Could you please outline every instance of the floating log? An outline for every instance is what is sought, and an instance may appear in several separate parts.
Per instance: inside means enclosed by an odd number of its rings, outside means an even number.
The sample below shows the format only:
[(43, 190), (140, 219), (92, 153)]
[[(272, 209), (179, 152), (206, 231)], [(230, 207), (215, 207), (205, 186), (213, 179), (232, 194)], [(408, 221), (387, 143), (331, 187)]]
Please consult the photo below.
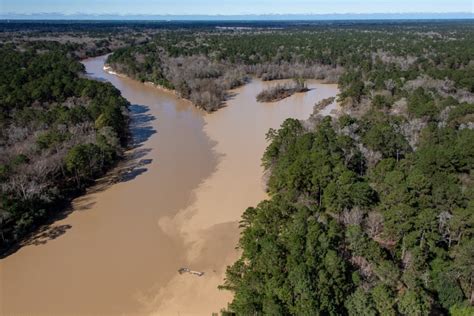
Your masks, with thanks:
[(203, 276), (204, 274), (204, 272), (202, 272), (191, 270), (188, 268), (182, 268), (178, 269), (178, 271), (180, 274), (187, 273), (199, 276)]

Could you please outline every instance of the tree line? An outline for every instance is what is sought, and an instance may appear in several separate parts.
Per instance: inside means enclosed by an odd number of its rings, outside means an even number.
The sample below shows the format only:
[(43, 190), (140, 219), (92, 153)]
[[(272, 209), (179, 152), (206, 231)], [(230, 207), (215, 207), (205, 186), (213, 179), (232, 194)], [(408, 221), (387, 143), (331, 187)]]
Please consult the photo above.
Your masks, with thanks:
[[(220, 288), (234, 291), (234, 299), (224, 314), (253, 315), (422, 315), (440, 314), (469, 315), (473, 313), (474, 273), (474, 187), (472, 183), (472, 171), (474, 167), (474, 130), (467, 128), (460, 129), (431, 123), (424, 127), (415, 150), (397, 127), (401, 122), (390, 122), (391, 118), (372, 113), (358, 119), (344, 115), (337, 120), (319, 118), (310, 127), (305, 123), (290, 118), (277, 130), (270, 130), (267, 136), (270, 143), (263, 157), (263, 165), (271, 175), (268, 182), (269, 199), (245, 210), (241, 221), (242, 233), (239, 244), (243, 254), (227, 271), (225, 284)], [(374, 162), (374, 152), (378, 154)]]
[(273, 102), (281, 100), (286, 98), (296, 93), (300, 93), (309, 91), (304, 80), (300, 78), (295, 78), (294, 83), (292, 84), (278, 84), (275, 86), (262, 90), (256, 97), (257, 101), (262, 102)]
[[(473, 170), (474, 158), (474, 35), (472, 22), (442, 22), (306, 23), (266, 27), (256, 22), (243, 31), (215, 29), (216, 24), (158, 26), (152, 34), (132, 23), (134, 32), (148, 36), (141, 44), (117, 49), (107, 61), (116, 70), (142, 81), (150, 81), (176, 91), (207, 111), (217, 110), (228, 96), (228, 90), (243, 84), (253, 76), (266, 80), (293, 78), (318, 79), (338, 83), (341, 91), (338, 100), (345, 113), (337, 118), (320, 118), (316, 112), (306, 121), (286, 120), (279, 130), (270, 130), (267, 136), (269, 143), (261, 162), (270, 176), (267, 184), (269, 199), (247, 209), (242, 216), (241, 257), (229, 268), (222, 288), (233, 291), (234, 299), (222, 314), (255, 315), (417, 315), (448, 314), (461, 316), (474, 314)], [(126, 102), (111, 85), (87, 80), (80, 75), (84, 68), (74, 59), (73, 46), (41, 43), (27, 43), (20, 49), (11, 43), (0, 46), (0, 57), (10, 63), (0, 63), (0, 178), (1, 182), (0, 229), (2, 246), (17, 241), (61, 205), (111, 166), (120, 156), (127, 134)]]
[(474, 54), (472, 25), (468, 23), (427, 22), (423, 23), (395, 23), (353, 24), (349, 23), (296, 26), (280, 29), (251, 28), (243, 31), (214, 29), (193, 30), (185, 29), (159, 31), (146, 43), (117, 50), (107, 59), (111, 66), (120, 72), (142, 81), (150, 81), (175, 90), (183, 97), (191, 100), (198, 106), (210, 111), (217, 109), (227, 99), (227, 90), (246, 82), (248, 76), (255, 76), (267, 80), (295, 78), (312, 79), (321, 79), (331, 83), (339, 83), (343, 97), (350, 97), (358, 103), (373, 90), (386, 90), (397, 98), (402, 97), (399, 93), (409, 85), (417, 84), (439, 90), (444, 94), (455, 94), (456, 99), (466, 101), (474, 91), (472, 56)]
[[(318, 117), (316, 112), (306, 123), (288, 119), (279, 130), (269, 130), (269, 144), (262, 161), (269, 175), (268, 188), (270, 199), (246, 210), (242, 218), (241, 258), (228, 269), (226, 280), (221, 288), (233, 291), (235, 297), (223, 314), (258, 315), (423, 315), (439, 314), (468, 315), (473, 314), (474, 294), (473, 202), (474, 114), (474, 33), (472, 22), (418, 23), (335, 24), (274, 29), (226, 30), (179, 30), (157, 33), (149, 43), (119, 50), (109, 57), (109, 63), (121, 72), (143, 81), (152, 81), (174, 90), (207, 110), (215, 110), (225, 99), (228, 86), (220, 84), (228, 71), (236, 71), (236, 84), (245, 83), (244, 76), (254, 76), (267, 80), (291, 78), (320, 79), (338, 83), (341, 91), (338, 100), (345, 114), (336, 119)], [(204, 94), (211, 97), (197, 101)]]
[[(306, 121), (287, 119), (278, 130), (270, 130), (267, 135), (269, 144), (261, 161), (269, 176), (267, 184), (270, 198), (244, 211), (241, 222), (242, 232), (239, 244), (242, 255), (227, 271), (225, 283), (220, 288), (234, 292), (233, 301), (221, 313), (225, 315), (466, 315), (474, 314), (474, 191), (472, 170), (474, 166), (474, 101), (471, 80), (474, 69), (472, 61), (472, 43), (465, 42), (474, 35), (472, 24), (454, 25), (448, 36), (444, 27), (427, 32), (420, 23), (404, 31), (403, 27), (381, 26), (366, 29), (367, 37), (353, 29), (327, 31), (334, 38), (352, 35), (355, 41), (345, 38), (354, 47), (341, 50), (345, 43), (327, 41), (325, 49), (310, 53), (325, 55), (345, 69), (339, 77), (340, 94), (338, 99), (344, 113), (336, 118), (319, 117), (317, 105), (314, 114)], [(302, 31), (299, 48), (307, 35)]]
[(68, 48), (57, 43), (39, 51), (36, 44), (23, 46), (21, 52), (15, 45), (9, 44), (0, 47), (0, 60), (7, 61), (0, 64), (0, 250), (5, 250), (14, 243), (18, 243), (32, 230), (63, 208), (70, 198), (81, 192), (97, 178), (110, 168), (120, 157), (127, 139), (128, 103), (111, 84), (85, 79), (83, 75), (84, 67), (75, 59)]

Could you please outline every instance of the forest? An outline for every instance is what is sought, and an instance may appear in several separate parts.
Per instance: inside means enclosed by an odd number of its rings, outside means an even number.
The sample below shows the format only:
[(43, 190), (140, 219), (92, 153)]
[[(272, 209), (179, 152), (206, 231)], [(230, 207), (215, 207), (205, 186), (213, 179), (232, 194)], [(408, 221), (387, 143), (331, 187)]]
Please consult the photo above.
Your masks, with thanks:
[(112, 167), (122, 155), (122, 151), (127, 142), (128, 103), (112, 85), (83, 78), (84, 67), (75, 57), (75, 52), (70, 46), (52, 42), (35, 42), (18, 45), (8, 43), (0, 46), (0, 60), (9, 62), (0, 62), (0, 251), (7, 251), (10, 246), (20, 242), (34, 229), (66, 208), (71, 198), (78, 195), (99, 176)]
[[(241, 222), (240, 258), (227, 269), (226, 278), (220, 289), (233, 292), (233, 301), (221, 311), (223, 315), (438, 315), (469, 316), (474, 314), (474, 25), (471, 21), (435, 21), (417, 22), (392, 22), (264, 23), (231, 23), (224, 28), (222, 23), (144, 23), (106, 24), (104, 29), (86, 23), (68, 27), (67, 36), (80, 32), (82, 40), (61, 43), (43, 39), (62, 27), (53, 24), (27, 26), (39, 30), (27, 36), (13, 35), (23, 26), (16, 24), (6, 27), (5, 43), (0, 46), (0, 57), (11, 62), (0, 62), (0, 195), (0, 240), (4, 246), (16, 242), (86, 187), (119, 159), (127, 139), (127, 103), (111, 85), (85, 79), (78, 58), (113, 51), (107, 62), (115, 71), (171, 89), (208, 112), (218, 110), (231, 94), (230, 90), (254, 79), (316, 79), (339, 85), (338, 102), (343, 112), (338, 117), (320, 117), (317, 110), (332, 99), (316, 104), (314, 114), (304, 122), (288, 118), (279, 128), (267, 132), (268, 146), (261, 161), (267, 175), (268, 199), (244, 211)], [(81, 41), (92, 39), (95, 44), (89, 46)]]
[[(472, 315), (473, 271), (474, 244), (472, 237), (474, 220), (472, 174), (474, 159), (474, 130), (465, 128), (440, 127), (433, 121), (423, 129), (415, 151), (398, 131), (394, 131), (389, 119), (380, 117), (378, 113), (371, 113), (359, 119), (343, 116), (338, 119), (316, 117), (311, 123), (288, 119), (279, 130), (271, 130), (267, 136), (270, 142), (263, 158), (263, 166), (272, 173), (268, 183), (270, 199), (246, 210), (241, 221), (242, 233), (239, 245), (242, 250), (241, 258), (228, 269), (226, 283), (221, 287), (232, 291), (236, 294), (226, 314), (249, 315), (432, 315), (442, 314)], [(369, 150), (381, 151), (377, 162), (370, 165), (366, 156)], [(366, 125), (374, 119), (378, 123)]]
[[(138, 80), (151, 82), (177, 91), (182, 97), (190, 100), (197, 106), (209, 111), (217, 110), (229, 95), (228, 90), (243, 84), (253, 76), (265, 80), (300, 78), (305, 79), (319, 79), (329, 83), (339, 83), (344, 93), (343, 97), (352, 97), (357, 101), (372, 90), (388, 90), (391, 94), (403, 89), (404, 84), (417, 84), (432, 85), (433, 90), (446, 83), (441, 93), (455, 89), (459, 97), (474, 92), (472, 57), (474, 53), (472, 23), (448, 22), (394, 23), (354, 23), (301, 25), (287, 25), (281, 29), (252, 27), (241, 30), (230, 27), (226, 29), (203, 29), (191, 30), (184, 28), (172, 31), (162, 31), (151, 34), (149, 39), (138, 45), (117, 49), (108, 59), (108, 63), (115, 70)], [(375, 87), (365, 86), (363, 80)]]
[[(342, 91), (337, 98), (344, 112), (338, 118), (320, 117), (317, 113), (320, 106), (316, 105), (314, 114), (306, 121), (287, 119), (278, 130), (270, 130), (267, 135), (269, 144), (262, 159), (262, 164), (270, 176), (267, 183), (269, 199), (247, 209), (242, 217), (240, 242), (241, 256), (228, 270), (225, 282), (220, 288), (234, 292), (234, 299), (224, 311), (226, 315), (472, 315), (474, 300), (474, 129), (474, 49), (474, 27), (473, 23), (447, 29), (429, 27), (429, 33), (421, 23), (417, 28), (386, 27), (382, 30), (327, 30), (325, 35), (316, 37), (303, 32), (287, 38), (288, 43), (299, 36), (293, 45), (279, 43), (283, 64), (316, 60), (318, 64), (343, 68), (337, 80)], [(284, 54), (286, 46), (305, 52), (299, 57), (294, 53)], [(325, 49), (304, 50), (305, 37), (310, 47), (324, 44)], [(263, 52), (254, 51), (257, 67), (261, 67)], [(271, 43), (272, 35), (251, 35), (271, 38), (258, 44)], [(272, 40), (279, 41), (286, 34), (277, 34)]]

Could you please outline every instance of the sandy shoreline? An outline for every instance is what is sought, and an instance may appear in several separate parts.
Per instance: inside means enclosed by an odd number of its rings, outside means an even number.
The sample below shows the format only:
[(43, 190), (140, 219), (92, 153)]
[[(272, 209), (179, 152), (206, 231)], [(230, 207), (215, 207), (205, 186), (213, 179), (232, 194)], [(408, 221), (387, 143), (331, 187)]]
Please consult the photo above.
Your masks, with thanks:
[[(192, 102), (180, 96), (175, 90), (167, 88), (165, 86), (154, 83), (150, 81), (144, 81), (143, 84), (151, 86), (163, 92), (171, 94), (176, 97), (182, 100), (191, 104), (192, 104)], [(106, 73), (113, 75), (118, 76), (122, 78), (126, 78), (132, 80), (136, 80), (125, 74), (121, 73), (120, 73), (114, 70), (110, 65), (106, 64), (104, 64), (103, 69)]]

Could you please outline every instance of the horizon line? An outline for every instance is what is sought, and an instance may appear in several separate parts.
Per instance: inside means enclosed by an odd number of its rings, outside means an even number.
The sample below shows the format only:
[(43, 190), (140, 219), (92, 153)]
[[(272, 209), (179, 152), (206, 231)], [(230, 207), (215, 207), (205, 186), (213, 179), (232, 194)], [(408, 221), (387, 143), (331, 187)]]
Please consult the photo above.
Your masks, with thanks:
[(200, 20), (205, 18), (213, 20), (218, 19), (231, 19), (241, 20), (242, 18), (259, 19), (257, 18), (266, 19), (270, 18), (285, 19), (291, 19), (299, 18), (312, 20), (334, 18), (338, 19), (352, 17), (358, 19), (362, 17), (366, 19), (392, 19), (395, 17), (406, 19), (433, 19), (437, 18), (446, 19), (474, 19), (474, 13), (460, 11), (458, 12), (375, 12), (371, 13), (365, 12), (350, 13), (352, 12), (338, 13), (268, 13), (258, 14), (254, 13), (224, 14), (145, 14), (111, 13), (85, 13), (81, 12), (71, 13), (49, 12), (27, 13), (22, 13), (8, 12), (0, 15), (0, 20), (7, 20), (42, 19), (46, 20), (51, 19), (71, 18), (75, 20), (82, 20), (102, 18), (113, 20), (136, 18), (141, 19), (155, 19), (160, 18), (164, 20)]

